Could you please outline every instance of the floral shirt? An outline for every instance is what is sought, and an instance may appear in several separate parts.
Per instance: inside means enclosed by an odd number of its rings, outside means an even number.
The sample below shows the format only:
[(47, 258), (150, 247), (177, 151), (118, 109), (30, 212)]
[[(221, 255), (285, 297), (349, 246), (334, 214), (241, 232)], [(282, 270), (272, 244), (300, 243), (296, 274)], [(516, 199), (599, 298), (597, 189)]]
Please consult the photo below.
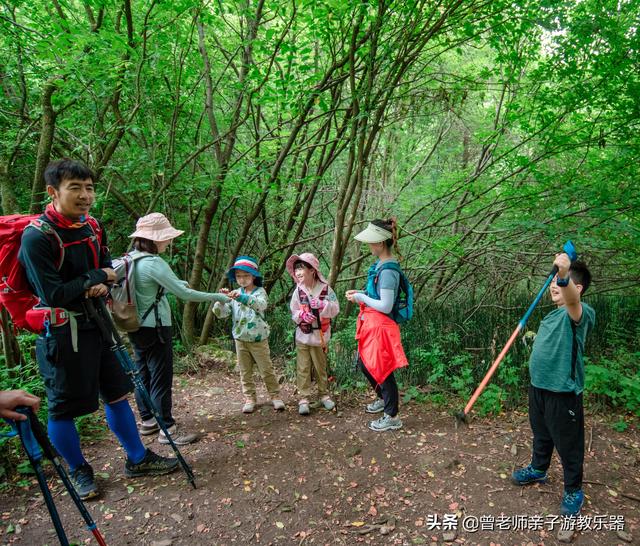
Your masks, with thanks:
[(215, 316), (219, 318), (225, 318), (231, 315), (233, 324), (232, 331), (233, 338), (240, 341), (253, 342), (258, 342), (268, 339), (270, 332), (270, 328), (265, 319), (264, 316), (268, 303), (268, 296), (266, 290), (262, 287), (256, 287), (252, 292), (248, 294), (241, 287), (239, 299), (226, 303), (216, 302), (213, 306), (212, 310)]

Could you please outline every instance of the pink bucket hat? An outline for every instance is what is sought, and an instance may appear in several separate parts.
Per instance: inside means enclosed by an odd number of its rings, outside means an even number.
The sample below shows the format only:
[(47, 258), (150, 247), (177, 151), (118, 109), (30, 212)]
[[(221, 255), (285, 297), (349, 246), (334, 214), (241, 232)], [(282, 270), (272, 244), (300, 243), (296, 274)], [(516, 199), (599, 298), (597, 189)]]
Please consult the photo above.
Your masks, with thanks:
[(171, 240), (184, 233), (184, 231), (175, 229), (166, 217), (161, 213), (152, 213), (138, 219), (136, 226), (136, 231), (129, 236), (129, 238), (142, 238), (157, 242), (161, 242)]
[(286, 268), (289, 273), (295, 282), (297, 283), (297, 279), (294, 273), (294, 264), (299, 261), (304, 262), (312, 267), (316, 272), (319, 280), (323, 283), (328, 284), (325, 278), (322, 274), (319, 269), (319, 262), (317, 258), (311, 253), (303, 253), (299, 255), (293, 255), (288, 258), (286, 264)]

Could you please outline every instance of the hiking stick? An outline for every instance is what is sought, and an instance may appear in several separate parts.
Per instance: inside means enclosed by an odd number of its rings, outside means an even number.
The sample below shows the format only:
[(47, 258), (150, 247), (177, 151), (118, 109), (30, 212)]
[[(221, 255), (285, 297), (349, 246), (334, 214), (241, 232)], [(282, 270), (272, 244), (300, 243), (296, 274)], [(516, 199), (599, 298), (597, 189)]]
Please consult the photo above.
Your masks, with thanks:
[(196, 486), (193, 471), (183, 457), (173, 440), (156, 406), (153, 402), (143, 382), (136, 364), (132, 360), (115, 326), (102, 298), (97, 298), (98, 306), (97, 310), (91, 298), (86, 298), (85, 303), (86, 309), (99, 328), (104, 338), (112, 343), (110, 348), (123, 368), (126, 374), (129, 375), (134, 385), (147, 407), (155, 418), (174, 452), (179, 463), (186, 475), (187, 479), (195, 490)]
[(105, 541), (92, 518), (71, 482), (68, 475), (35, 414), (29, 407), (19, 406), (14, 410), (28, 417), (26, 421), (9, 421), (19, 435), (25, 451), (34, 470), (59, 540), (62, 546), (67, 546), (69, 543), (67, 538), (41, 466), (40, 462), (45, 455), (51, 461), (69, 494), (78, 509), (88, 528), (93, 534), (100, 546), (107, 546)]
[[(456, 426), (461, 423), (467, 423), (467, 416), (475, 403), (486, 387), (499, 365), (517, 337), (519, 333), (523, 330), (526, 323), (530, 316), (554, 278), (558, 271), (558, 267), (554, 265), (551, 270), (544, 284), (513, 332), (506, 344), (497, 357), (481, 382), (466, 405), (463, 411), (456, 413)], [(563, 245), (563, 250), (570, 258), (572, 262), (578, 257), (574, 246), (570, 240)]]

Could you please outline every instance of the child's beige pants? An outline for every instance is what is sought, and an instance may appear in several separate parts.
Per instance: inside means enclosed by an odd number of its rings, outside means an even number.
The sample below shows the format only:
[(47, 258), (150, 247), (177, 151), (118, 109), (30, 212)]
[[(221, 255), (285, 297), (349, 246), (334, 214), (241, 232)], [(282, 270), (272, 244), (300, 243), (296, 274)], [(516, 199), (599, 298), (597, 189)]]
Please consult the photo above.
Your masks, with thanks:
[(255, 404), (256, 400), (256, 390), (254, 378), (254, 364), (257, 368), (259, 373), (263, 380), (268, 393), (272, 399), (278, 399), (280, 388), (276, 377), (273, 370), (273, 365), (270, 356), (270, 350), (268, 340), (264, 340), (257, 342), (250, 342), (235, 340), (238, 367), (240, 375), (241, 387), (246, 400), (252, 400)]
[(311, 378), (312, 366), (315, 370), (317, 385), (318, 397), (321, 398), (328, 395), (327, 362), (327, 355), (323, 352), (322, 347), (309, 345), (300, 343), (296, 343), (297, 353), (297, 381), (298, 395), (300, 399), (307, 399), (311, 394)]

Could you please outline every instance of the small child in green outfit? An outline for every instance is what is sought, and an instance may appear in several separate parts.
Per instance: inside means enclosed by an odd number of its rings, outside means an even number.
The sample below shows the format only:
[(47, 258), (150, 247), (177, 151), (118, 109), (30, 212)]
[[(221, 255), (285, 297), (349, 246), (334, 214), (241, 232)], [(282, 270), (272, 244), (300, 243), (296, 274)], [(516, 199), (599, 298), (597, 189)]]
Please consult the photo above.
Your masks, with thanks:
[(242, 409), (243, 413), (251, 413), (255, 410), (256, 400), (256, 389), (254, 379), (254, 364), (264, 382), (272, 403), (275, 410), (282, 410), (286, 407), (280, 397), (280, 387), (273, 370), (268, 339), (270, 328), (264, 317), (268, 302), (267, 292), (262, 286), (262, 276), (258, 270), (257, 261), (247, 256), (239, 256), (226, 274), (230, 282), (236, 282), (240, 288), (230, 291), (224, 289), (219, 292), (227, 294), (233, 301), (226, 303), (215, 302), (212, 310), (216, 317), (221, 318), (232, 316), (233, 327), (232, 332), (235, 342), (240, 380), (245, 401)]
[(595, 310), (580, 300), (591, 282), (591, 274), (584, 263), (576, 261), (571, 263), (568, 254), (559, 254), (553, 263), (559, 270), (549, 289), (552, 301), (558, 307), (542, 320), (534, 343), (529, 363), (531, 383), (529, 389), (529, 417), (533, 435), (533, 451), (531, 464), (512, 473), (512, 480), (517, 486), (545, 482), (554, 447), (558, 451), (562, 464), (564, 476), (564, 492), (561, 504), (561, 514), (568, 516), (578, 516), (584, 502), (584, 494), (582, 490), (584, 454), (584, 422), (583, 403), (584, 371), (583, 353), (586, 338), (595, 325)]

